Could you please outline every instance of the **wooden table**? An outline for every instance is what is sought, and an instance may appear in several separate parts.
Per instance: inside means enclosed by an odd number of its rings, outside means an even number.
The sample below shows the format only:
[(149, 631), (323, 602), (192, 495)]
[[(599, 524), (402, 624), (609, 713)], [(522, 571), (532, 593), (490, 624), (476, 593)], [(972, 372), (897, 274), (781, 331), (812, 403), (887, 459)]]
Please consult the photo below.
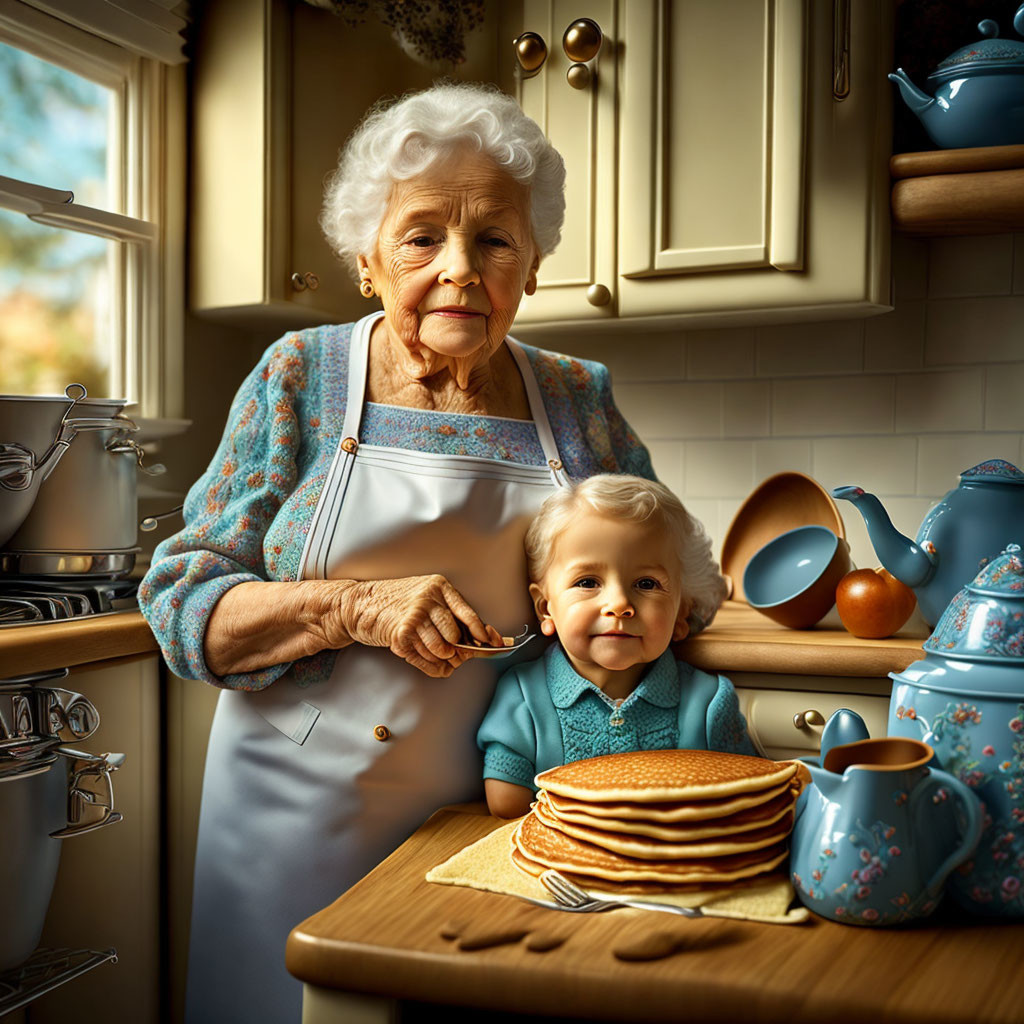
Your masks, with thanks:
[[(815, 918), (808, 924), (783, 926), (717, 919), (691, 921), (640, 911), (617, 911), (577, 916), (533, 907), (512, 897), (425, 882), (425, 871), (501, 824), (477, 804), (441, 809), (397, 851), (332, 904), (292, 930), (287, 947), (287, 968), (305, 983), (303, 1024), (357, 1024), (397, 1020), (405, 1006), (426, 1003), (448, 1008), (446, 1020), (510, 1020), (509, 1013), (581, 1020), (867, 1024), (920, 1024), (1020, 1022), (1024, 1017), (1024, 996), (1018, 983), (1024, 960), (1024, 928), (1020, 924), (966, 920), (948, 909), (919, 926), (882, 930), (845, 926)], [(545, 952), (530, 952), (527, 940), (470, 951), (440, 933), (446, 924), (465, 936), (514, 925), (529, 933), (566, 938), (561, 947)], [(611, 952), (647, 939), (655, 932), (669, 933), (680, 945), (667, 959), (626, 963)], [(465, 1016), (451, 1007), (472, 1008)], [(433, 1006), (427, 1019), (439, 1018)]]

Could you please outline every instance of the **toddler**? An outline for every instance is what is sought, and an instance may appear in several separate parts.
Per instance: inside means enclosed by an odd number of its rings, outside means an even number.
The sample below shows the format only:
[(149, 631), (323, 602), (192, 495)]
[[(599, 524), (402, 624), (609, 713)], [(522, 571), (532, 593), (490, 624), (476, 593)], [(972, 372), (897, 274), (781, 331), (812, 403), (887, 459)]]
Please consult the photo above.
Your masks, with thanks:
[(534, 798), (534, 775), (563, 763), (620, 751), (676, 748), (717, 750), (756, 755), (731, 682), (676, 660), (668, 646), (710, 624), (727, 591), (711, 552), (711, 543), (703, 528), (664, 485), (634, 476), (603, 474), (555, 492), (544, 502), (525, 539), (531, 594), (543, 635), (557, 638), (540, 659), (515, 666), (502, 675), (476, 740), (483, 750), (486, 798), (492, 814), (510, 819), (525, 814)]

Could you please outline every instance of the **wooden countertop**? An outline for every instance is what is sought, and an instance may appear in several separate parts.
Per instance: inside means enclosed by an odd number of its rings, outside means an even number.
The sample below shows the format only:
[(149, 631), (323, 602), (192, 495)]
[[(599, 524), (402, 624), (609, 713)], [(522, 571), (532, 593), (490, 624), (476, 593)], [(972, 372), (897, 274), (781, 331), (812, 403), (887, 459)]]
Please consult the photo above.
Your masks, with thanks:
[[(731, 671), (883, 678), (891, 671), (900, 671), (924, 655), (920, 645), (926, 634), (902, 634), (883, 640), (861, 640), (842, 630), (823, 628), (792, 630), (780, 626), (742, 602), (726, 601), (709, 629), (677, 646), (678, 655), (702, 669), (727, 673)], [(158, 652), (158, 645), (140, 612), (121, 612), (115, 614), (68, 621), (0, 629), (0, 675), (12, 675), (86, 663), (123, 656)]]
[(67, 667), (132, 655), (156, 653), (159, 649), (151, 630), (141, 614), (134, 610), (72, 620), (0, 628), (0, 677), (10, 677), (56, 668)]
[[(287, 967), (296, 977), (315, 986), (410, 1000), (527, 1014), (548, 1014), (596, 1020), (726, 1022), (745, 1020), (768, 1024), (883, 1024), (888, 1021), (904, 1024), (1007, 1024), (1021, 1021), (1021, 995), (1015, 982), (1024, 953), (1024, 926), (959, 919), (950, 912), (916, 927), (882, 930), (845, 926), (817, 918), (804, 925), (770, 925), (715, 919), (688, 921), (642, 912), (615, 911), (594, 915), (572, 915), (533, 907), (512, 897), (425, 882), (425, 871), (501, 824), (475, 805), (441, 809), (391, 856), (333, 903), (294, 929), (287, 943)], [(530, 952), (522, 941), (468, 952), (440, 934), (445, 924), (478, 931), (511, 924), (565, 938), (563, 945), (546, 952)], [(614, 958), (611, 947), (670, 929), (683, 946), (666, 959), (633, 963)]]
[(745, 603), (727, 600), (707, 630), (677, 645), (676, 649), (680, 657), (702, 669), (721, 672), (740, 671), (818, 675), (884, 677), (891, 671), (898, 672), (925, 655), (921, 645), (928, 633), (902, 632), (893, 637), (881, 640), (861, 640), (841, 629), (818, 628), (795, 630), (780, 626)]

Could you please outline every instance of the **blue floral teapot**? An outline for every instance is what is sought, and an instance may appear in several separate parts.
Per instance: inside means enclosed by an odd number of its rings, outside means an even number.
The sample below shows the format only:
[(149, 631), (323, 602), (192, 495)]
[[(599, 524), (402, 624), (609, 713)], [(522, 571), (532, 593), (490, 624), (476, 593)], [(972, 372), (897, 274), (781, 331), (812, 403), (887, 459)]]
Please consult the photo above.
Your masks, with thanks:
[(978, 914), (1024, 918), (1024, 556), (1019, 545), (1011, 544), (956, 595), (923, 647), (927, 655), (900, 673), (890, 673), (894, 681), (888, 723), (888, 735), (919, 738), (935, 748), (937, 763), (969, 787), (982, 800), (985, 829), (976, 853), (950, 880), (950, 894), (962, 907)]
[(942, 898), (945, 881), (954, 869), (970, 857), (978, 842), (982, 827), (981, 805), (968, 787), (945, 772), (928, 766), (935, 752), (919, 739), (867, 739), (832, 747), (822, 759), (802, 759), (813, 780), (800, 794), (791, 845), (791, 873), (797, 895), (813, 912), (840, 922), (871, 926), (896, 924), (931, 914)]
[(1024, 472), (1006, 461), (992, 458), (961, 473), (959, 486), (950, 491), (928, 512), (913, 541), (896, 530), (878, 499), (857, 486), (842, 486), (832, 490), (832, 497), (851, 501), (864, 517), (874, 549), (882, 565), (898, 579), (914, 590), (924, 619), (933, 627), (955, 594), (976, 575), (980, 567), (998, 554), (1008, 538), (1016, 534), (1024, 521)]

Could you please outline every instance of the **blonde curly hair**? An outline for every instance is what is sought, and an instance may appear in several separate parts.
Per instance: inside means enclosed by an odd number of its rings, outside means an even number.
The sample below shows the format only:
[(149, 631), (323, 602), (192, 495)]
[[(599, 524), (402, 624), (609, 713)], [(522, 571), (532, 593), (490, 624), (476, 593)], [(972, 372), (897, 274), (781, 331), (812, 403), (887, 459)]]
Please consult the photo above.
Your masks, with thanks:
[(546, 499), (527, 531), (524, 542), (530, 582), (539, 583), (550, 566), (556, 541), (583, 508), (607, 517), (641, 523), (657, 518), (674, 539), (682, 568), (684, 599), (691, 602), (687, 618), (690, 634), (695, 634), (710, 624), (727, 593), (727, 585), (712, 554), (711, 541), (702, 524), (688, 512), (677, 496), (661, 483), (626, 474), (599, 474), (567, 487), (559, 488)]

